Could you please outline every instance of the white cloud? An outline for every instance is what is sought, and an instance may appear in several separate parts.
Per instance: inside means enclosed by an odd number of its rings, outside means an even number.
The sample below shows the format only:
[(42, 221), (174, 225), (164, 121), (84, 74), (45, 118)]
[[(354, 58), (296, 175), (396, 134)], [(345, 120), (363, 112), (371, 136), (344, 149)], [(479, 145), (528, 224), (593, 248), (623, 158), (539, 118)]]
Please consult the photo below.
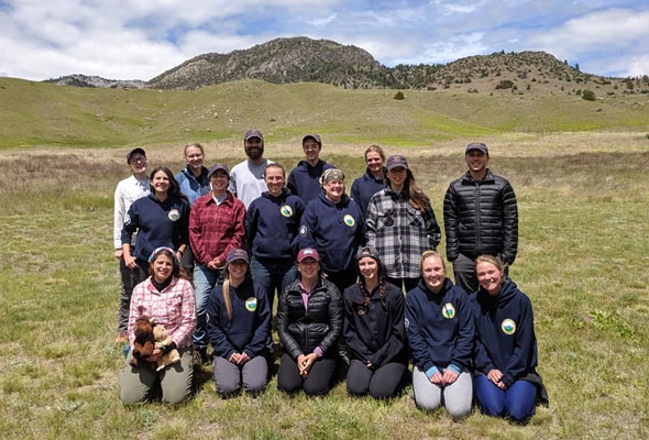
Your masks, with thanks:
[(627, 0), (547, 0), (543, 2), (524, 0), (241, 0), (160, 0), (152, 2), (125, 0), (118, 3), (100, 0), (0, 0), (0, 71), (10, 76), (36, 80), (76, 73), (119, 79), (149, 79), (197, 55), (214, 52), (224, 53), (249, 47), (279, 37), (302, 35), (356, 45), (366, 50), (383, 64), (409, 63), (447, 63), (462, 57), (499, 51), (545, 50), (559, 58), (579, 63), (582, 70), (590, 73), (636, 75), (648, 73), (649, 7), (645, 2), (631, 3)]

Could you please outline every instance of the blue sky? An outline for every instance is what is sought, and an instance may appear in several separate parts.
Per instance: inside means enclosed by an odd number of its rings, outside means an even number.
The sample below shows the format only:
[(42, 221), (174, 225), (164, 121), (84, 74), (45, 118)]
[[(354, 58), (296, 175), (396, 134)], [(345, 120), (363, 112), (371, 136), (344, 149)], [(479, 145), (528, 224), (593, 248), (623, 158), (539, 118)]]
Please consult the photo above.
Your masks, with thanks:
[(54, 0), (0, 0), (0, 76), (39, 80), (77, 73), (113, 79), (150, 79), (194, 56), (207, 53), (225, 53), (263, 43), (278, 37), (305, 36), (316, 39), (326, 39), (363, 48), (383, 65), (448, 63), (463, 57), (497, 52), (545, 51), (585, 72), (601, 75), (623, 77), (649, 74), (649, 0), (439, 0), (422, 1), (306, 0)]

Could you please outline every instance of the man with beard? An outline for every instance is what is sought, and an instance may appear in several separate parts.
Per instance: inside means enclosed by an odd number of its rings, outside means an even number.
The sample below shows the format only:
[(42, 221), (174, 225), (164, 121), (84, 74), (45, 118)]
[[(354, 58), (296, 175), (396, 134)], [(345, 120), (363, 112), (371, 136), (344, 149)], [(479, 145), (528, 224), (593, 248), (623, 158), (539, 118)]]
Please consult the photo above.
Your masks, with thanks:
[(274, 162), (263, 158), (264, 148), (264, 140), (261, 131), (254, 129), (249, 129), (244, 136), (244, 151), (249, 158), (233, 167), (230, 173), (230, 184), (228, 189), (239, 199), (243, 202), (247, 210), (251, 202), (261, 196), (262, 192), (267, 191), (267, 187), (264, 181), (263, 173), (267, 165)]

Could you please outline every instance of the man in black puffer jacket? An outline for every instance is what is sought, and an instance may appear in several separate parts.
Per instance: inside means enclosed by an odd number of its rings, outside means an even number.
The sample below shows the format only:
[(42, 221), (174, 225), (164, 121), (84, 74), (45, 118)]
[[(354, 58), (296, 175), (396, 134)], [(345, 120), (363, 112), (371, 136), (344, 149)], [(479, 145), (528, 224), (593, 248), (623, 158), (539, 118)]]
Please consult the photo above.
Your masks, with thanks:
[(486, 254), (496, 256), (507, 266), (511, 265), (516, 258), (518, 243), (518, 217), (516, 196), (512, 187), (506, 179), (491, 172), (487, 166), (489, 159), (488, 147), (483, 143), (469, 143), (465, 151), (465, 159), (469, 170), (461, 177), (451, 182), (444, 199), (444, 218), (447, 253), (447, 259), (453, 263), (456, 285), (460, 286), (470, 293), (478, 290), (478, 284), (475, 274), (475, 260), (479, 255)]

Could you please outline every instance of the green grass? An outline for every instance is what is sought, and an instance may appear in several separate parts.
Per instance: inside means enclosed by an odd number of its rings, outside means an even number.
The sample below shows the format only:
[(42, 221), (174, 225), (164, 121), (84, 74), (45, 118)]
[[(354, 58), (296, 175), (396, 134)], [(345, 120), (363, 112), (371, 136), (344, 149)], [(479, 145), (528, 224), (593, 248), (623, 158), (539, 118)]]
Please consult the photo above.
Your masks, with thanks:
[[(550, 407), (540, 407), (528, 425), (521, 426), (475, 413), (465, 420), (454, 423), (443, 410), (429, 414), (416, 410), (410, 386), (400, 398), (387, 402), (349, 398), (342, 382), (325, 398), (289, 397), (277, 392), (275, 379), (258, 399), (246, 395), (224, 401), (216, 396), (209, 367), (200, 371), (200, 391), (194, 399), (175, 408), (155, 403), (125, 409), (119, 402), (119, 372), (123, 362), (122, 347), (113, 345), (119, 294), (118, 267), (112, 256), (112, 193), (118, 180), (127, 174), (122, 155), (107, 149), (80, 150), (61, 147), (29, 155), (26, 149), (6, 149), (0, 153), (1, 288), (0, 301), (0, 369), (0, 427), (6, 439), (233, 438), (273, 439), (296, 438), (325, 439), (477, 438), (500, 439), (611, 438), (645, 438), (649, 435), (648, 364), (649, 314), (646, 203), (649, 197), (649, 144), (642, 134), (509, 134), (490, 134), (493, 170), (510, 178), (519, 198), (521, 236), (519, 257), (511, 269), (512, 277), (533, 301), (539, 350), (539, 368), (550, 394)], [(460, 146), (419, 149), (390, 147), (390, 152), (406, 151), (416, 176), (431, 198), (440, 222), (443, 195), (450, 181), (464, 171)], [(342, 146), (333, 141), (325, 143), (325, 158), (345, 170), (350, 179), (362, 173), (361, 146)], [(207, 156), (233, 164), (243, 159), (238, 146), (235, 153), (209, 150)], [(174, 170), (181, 166), (178, 146), (174, 154), (155, 148)], [(273, 136), (300, 137), (301, 126), (275, 130)], [(300, 157), (284, 152), (278, 159), (290, 168)], [(363, 138), (350, 129), (337, 136), (333, 131), (325, 137)], [(278, 96), (287, 93), (282, 87), (266, 87)], [(424, 139), (426, 129), (420, 129), (412, 137)], [(260, 85), (251, 82), (249, 94)], [(306, 92), (313, 86), (299, 85)], [(414, 95), (408, 91), (405, 102)]]
[(408, 90), (404, 100), (393, 100), (394, 90), (354, 90), (313, 83), (300, 83), (280, 86), (254, 80), (233, 82), (191, 91), (84, 89), (0, 77), (0, 119), (4, 122), (0, 137), (0, 148), (45, 146), (95, 148), (141, 145), (160, 145), (179, 144), (191, 139), (207, 142), (239, 140), (242, 133), (251, 126), (261, 127), (270, 142), (298, 142), (304, 133), (317, 131), (330, 143), (376, 143), (401, 147), (428, 146), (433, 142), (465, 137), (496, 135), (512, 131), (523, 133), (543, 133), (604, 130), (611, 131), (649, 131), (649, 95), (612, 97), (592, 102), (568, 95), (522, 96), (511, 94), (472, 94), (448, 91)]

